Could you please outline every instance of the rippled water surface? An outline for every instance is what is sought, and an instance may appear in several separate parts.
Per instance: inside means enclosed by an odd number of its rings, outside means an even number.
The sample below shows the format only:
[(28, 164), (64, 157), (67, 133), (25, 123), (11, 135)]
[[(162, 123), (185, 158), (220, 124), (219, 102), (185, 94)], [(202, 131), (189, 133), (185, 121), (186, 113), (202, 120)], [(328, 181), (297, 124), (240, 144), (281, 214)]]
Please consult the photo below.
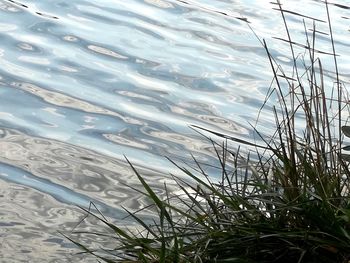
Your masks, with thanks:
[[(285, 38), (282, 21), (276, 7), (267, 0), (250, 1), (246, 0), (127, 0), (72, 0), (22, 1), (0, 0), (0, 262), (79, 262), (81, 257), (73, 254), (78, 250), (58, 234), (57, 230), (71, 230), (82, 216), (76, 205), (87, 206), (93, 200), (105, 214), (113, 218), (120, 218), (125, 215), (120, 206), (136, 208), (142, 204), (142, 198), (124, 185), (134, 186), (138, 184), (124, 157), (128, 157), (155, 186), (163, 184), (166, 174), (177, 170), (163, 157), (188, 160), (191, 153), (202, 161), (210, 164), (214, 160), (209, 142), (189, 127), (195, 125), (227, 133), (245, 139), (251, 139), (253, 134), (249, 122), (253, 122), (269, 88), (272, 77), (263, 47), (249, 27), (261, 38), (266, 38), (272, 54), (283, 66), (291, 63), (288, 57), (288, 46), (273, 37)], [(349, 77), (349, 51), (350, 1), (341, 1), (330, 5), (336, 47), (339, 54), (339, 67), (346, 83)], [(321, 20), (327, 20), (324, 4), (319, 1), (291, 0), (284, 4), (282, 8)], [(300, 15), (286, 15), (295, 40), (304, 43), (304, 29)], [(319, 21), (315, 23), (319, 31), (317, 37), (322, 50), (331, 52), (327, 25)], [(270, 116), (262, 116), (261, 121), (269, 124)], [(328, 55), (323, 60), (331, 66), (332, 60)], [(312, 28), (311, 20), (306, 18), (306, 28)]]

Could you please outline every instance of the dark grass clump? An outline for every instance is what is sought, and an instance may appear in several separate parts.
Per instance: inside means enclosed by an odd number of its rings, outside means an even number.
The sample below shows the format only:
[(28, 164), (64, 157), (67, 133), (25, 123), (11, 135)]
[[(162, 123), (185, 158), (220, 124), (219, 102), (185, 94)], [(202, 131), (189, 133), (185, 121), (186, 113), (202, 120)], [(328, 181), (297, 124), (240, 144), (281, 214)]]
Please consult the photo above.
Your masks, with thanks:
[[(286, 29), (287, 37), (286, 41), (290, 46), (292, 64), (291, 68), (284, 71), (271, 55), (265, 41), (262, 41), (273, 73), (273, 82), (268, 98), (277, 98), (278, 103), (270, 107), (275, 121), (275, 133), (268, 136), (254, 128), (259, 137), (260, 143), (248, 142), (216, 132), (214, 135), (226, 139), (222, 144), (210, 139), (222, 174), (221, 180), (217, 183), (206, 171), (205, 167), (194, 158), (195, 167), (183, 166), (173, 162), (188, 178), (172, 176), (178, 187), (176, 193), (164, 186), (167, 193), (166, 197), (159, 197), (130, 162), (128, 162), (143, 186), (142, 193), (151, 200), (152, 204), (149, 208), (157, 215), (158, 220), (146, 221), (136, 213), (128, 213), (138, 226), (133, 230), (112, 224), (99, 214), (85, 210), (88, 214), (97, 218), (107, 226), (112, 234), (110, 242), (114, 249), (91, 250), (71, 237), (68, 237), (84, 251), (106, 262), (294, 262), (335, 262), (348, 263), (350, 259), (350, 208), (349, 189), (350, 183), (349, 156), (342, 153), (349, 148), (343, 145), (343, 135), (350, 137), (350, 127), (346, 126), (346, 119), (349, 113), (347, 106), (347, 93), (340, 81), (327, 2), (325, 4), (328, 16), (329, 36), (332, 52), (328, 53), (316, 49), (316, 34), (315, 21), (311, 31), (305, 29), (306, 43), (302, 45), (292, 42), (285, 16), (285, 11), (278, 1), (276, 5), (280, 12)], [(319, 54), (333, 57), (336, 70), (325, 73)], [(228, 142), (243, 144), (251, 149), (246, 153), (232, 148)], [(267, 99), (263, 108), (272, 103)], [(298, 52), (301, 45), (303, 53)], [(96, 233), (101, 236), (106, 234)]]

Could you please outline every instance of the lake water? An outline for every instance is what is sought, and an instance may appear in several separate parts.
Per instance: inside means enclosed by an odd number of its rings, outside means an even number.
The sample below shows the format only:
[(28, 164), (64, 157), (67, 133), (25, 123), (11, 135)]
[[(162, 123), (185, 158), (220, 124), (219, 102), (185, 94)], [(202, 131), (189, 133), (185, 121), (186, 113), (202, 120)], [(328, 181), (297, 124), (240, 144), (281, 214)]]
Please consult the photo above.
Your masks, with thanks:
[[(281, 16), (269, 0), (185, 0), (88, 0), (66, 0), (28, 1), (0, 0), (0, 262), (81, 262), (85, 262), (71, 243), (57, 233), (58, 230), (69, 232), (81, 218), (82, 214), (77, 205), (87, 207), (90, 201), (96, 203), (105, 214), (113, 218), (121, 218), (125, 215), (121, 206), (134, 209), (141, 206), (144, 200), (125, 185), (137, 187), (138, 182), (125, 160), (124, 154), (155, 187), (164, 183), (167, 174), (177, 171), (166, 158), (189, 161), (191, 154), (207, 164), (214, 163), (211, 144), (203, 137), (189, 127), (195, 125), (251, 140), (253, 133), (249, 123), (253, 123), (268, 91), (272, 76), (264, 49), (249, 27), (261, 38), (266, 38), (271, 52), (281, 65), (290, 65), (289, 46), (272, 37), (285, 37)], [(336, 49), (339, 54), (339, 68), (345, 82), (349, 80), (349, 56), (350, 0), (330, 4)], [(324, 4), (320, 1), (284, 1), (283, 8), (321, 20), (327, 20)], [(300, 16), (286, 15), (295, 42), (305, 43), (305, 35)], [(317, 21), (319, 49), (331, 52), (327, 24)], [(332, 58), (324, 56), (325, 63), (332, 71)], [(261, 122), (269, 125), (271, 117), (261, 116)], [(307, 29), (312, 28), (311, 19), (306, 19)]]

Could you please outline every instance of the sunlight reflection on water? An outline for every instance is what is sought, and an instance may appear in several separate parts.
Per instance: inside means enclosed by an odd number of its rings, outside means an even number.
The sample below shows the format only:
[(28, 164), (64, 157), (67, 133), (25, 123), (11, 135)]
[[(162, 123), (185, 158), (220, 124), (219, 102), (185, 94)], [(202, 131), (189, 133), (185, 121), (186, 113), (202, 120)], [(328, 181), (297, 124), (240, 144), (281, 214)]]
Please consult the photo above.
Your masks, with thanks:
[[(139, 183), (125, 161), (124, 154), (136, 165), (157, 190), (170, 172), (179, 172), (164, 157), (189, 161), (192, 153), (201, 162), (215, 164), (212, 146), (207, 140), (191, 129), (191, 124), (223, 132), (247, 140), (252, 140), (253, 132), (249, 123), (253, 123), (269, 88), (272, 76), (264, 49), (247, 25), (247, 20), (259, 37), (266, 39), (276, 60), (284, 66), (290, 66), (289, 47), (272, 37), (286, 37), (280, 15), (268, 1), (227, 0), (183, 1), (172, 0), (88, 1), (84, 0), (64, 1), (16, 1), (2, 0), (0, 4), (0, 97), (0, 200), (1, 212), (0, 251), (4, 258), (12, 258), (14, 262), (72, 262), (68, 252), (75, 251), (71, 244), (57, 234), (58, 229), (71, 229), (80, 217), (77, 205), (86, 207), (92, 199), (104, 213), (113, 218), (123, 218), (121, 206), (137, 209), (145, 204), (146, 200), (125, 185), (137, 187)], [(349, 9), (331, 4), (335, 42), (340, 55), (338, 63), (346, 83), (349, 79), (348, 66), (349, 56), (348, 49)], [(322, 20), (326, 19), (322, 1), (283, 1), (285, 8)], [(305, 36), (301, 17), (288, 15), (288, 21), (293, 37), (297, 42), (305, 43)], [(318, 48), (330, 52), (326, 23), (318, 22)], [(260, 120), (268, 133), (273, 120), (270, 115), (263, 115)], [(332, 58), (322, 54), (325, 63), (333, 70)], [(307, 30), (312, 27), (311, 20), (306, 18)], [(350, 5), (350, 1), (343, 1), (343, 5)], [(213, 169), (213, 177), (217, 176), (217, 171)]]

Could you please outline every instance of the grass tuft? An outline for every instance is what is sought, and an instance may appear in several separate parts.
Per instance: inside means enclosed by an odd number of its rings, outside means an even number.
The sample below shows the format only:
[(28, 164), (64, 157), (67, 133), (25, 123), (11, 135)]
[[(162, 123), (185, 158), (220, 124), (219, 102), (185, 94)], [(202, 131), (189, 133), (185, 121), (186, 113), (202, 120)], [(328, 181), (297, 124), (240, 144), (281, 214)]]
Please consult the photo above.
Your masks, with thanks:
[[(138, 226), (137, 231), (111, 224), (103, 217), (85, 209), (86, 213), (95, 217), (107, 226), (113, 235), (110, 242), (115, 245), (114, 249), (97, 252), (76, 241), (71, 237), (67, 237), (84, 251), (105, 262), (288, 262), (350, 262), (350, 212), (349, 185), (350, 174), (349, 167), (350, 155), (343, 152), (350, 149), (342, 143), (344, 136), (350, 137), (350, 127), (346, 125), (346, 118), (349, 114), (347, 93), (340, 80), (327, 0), (325, 4), (332, 52), (321, 52), (316, 48), (317, 38), (315, 21), (313, 21), (311, 33), (306, 30), (306, 22), (304, 21), (306, 44), (300, 45), (293, 41), (288, 26), (286, 15), (300, 15), (284, 9), (278, 0), (275, 7), (280, 12), (288, 38), (282, 40), (290, 45), (291, 68), (283, 68), (272, 55), (265, 41), (261, 41), (265, 49), (273, 77), (272, 85), (261, 112), (268, 106), (274, 116), (275, 131), (267, 136), (256, 126), (252, 126), (258, 137), (259, 143), (244, 140), (198, 127), (193, 127), (219, 138), (214, 141), (209, 136), (221, 173), (221, 178), (217, 183), (206, 171), (205, 167), (194, 158), (194, 167), (183, 165), (170, 160), (187, 177), (171, 175), (179, 190), (174, 193), (164, 184), (166, 196), (161, 198), (153, 190), (128, 159), (126, 159), (144, 188), (144, 195), (151, 200), (153, 212), (158, 215), (159, 220), (152, 223), (144, 221), (138, 214), (127, 210), (130, 219), (134, 220)], [(322, 61), (317, 55), (332, 56), (335, 64), (335, 70), (324, 71)], [(238, 147), (233, 151), (232, 143), (250, 148), (247, 154)], [(271, 103), (272, 98), (276, 99), (278, 103)], [(222, 144), (216, 141), (224, 140)], [(302, 53), (298, 52), (302, 46)]]

